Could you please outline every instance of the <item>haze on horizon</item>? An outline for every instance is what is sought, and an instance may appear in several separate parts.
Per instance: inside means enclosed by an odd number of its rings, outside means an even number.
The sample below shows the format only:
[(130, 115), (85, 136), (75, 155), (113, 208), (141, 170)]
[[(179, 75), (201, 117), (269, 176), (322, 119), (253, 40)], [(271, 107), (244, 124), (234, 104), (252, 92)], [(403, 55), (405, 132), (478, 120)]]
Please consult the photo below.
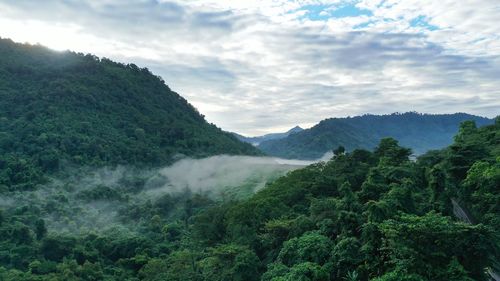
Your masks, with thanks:
[(188, 99), (207, 119), (225, 130), (251, 135), (256, 135), (286, 130), (296, 125), (308, 127), (325, 118), (371, 113), (378, 114), (411, 111), (430, 113), (464, 112), (490, 117), (498, 116), (500, 105), (500, 27), (497, 22), (500, 11), (500, 3), (496, 0), (467, 1), (375, 0), (305, 0), (301, 1), (159, 0), (80, 0), (14, 1), (0, 0), (0, 37), (20, 42), (39, 43), (53, 49), (78, 51), (150, 68), (154, 73), (163, 77), (167, 85)]

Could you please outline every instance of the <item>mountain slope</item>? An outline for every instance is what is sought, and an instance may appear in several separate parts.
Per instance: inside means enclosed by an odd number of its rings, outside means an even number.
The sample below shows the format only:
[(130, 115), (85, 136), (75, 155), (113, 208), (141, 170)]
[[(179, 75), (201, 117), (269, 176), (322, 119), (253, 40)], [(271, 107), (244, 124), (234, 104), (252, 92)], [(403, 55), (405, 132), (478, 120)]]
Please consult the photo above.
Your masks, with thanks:
[(233, 133), (239, 140), (245, 142), (250, 143), (254, 145), (258, 145), (263, 142), (266, 141), (270, 140), (281, 139), (286, 137), (292, 134), (300, 132), (305, 130), (298, 126), (295, 126), (286, 132), (282, 133), (274, 133), (268, 134), (261, 136), (252, 137), (248, 137), (235, 133)]
[(354, 117), (326, 119), (311, 128), (283, 139), (266, 141), (258, 145), (259, 149), (271, 155), (287, 158), (310, 159), (320, 158), (325, 153), (341, 145), (350, 150), (358, 148), (373, 149), (380, 139), (386, 137), (394, 137), (404, 146), (412, 148), (414, 153), (421, 154), (431, 149), (439, 149), (451, 144), (453, 136), (457, 131), (460, 123), (466, 120), (474, 120), (480, 126), (493, 123), (493, 120), (463, 113), (437, 115), (410, 113), (377, 116), (379, 115), (366, 115)]
[[(410, 150), (401, 146), (392, 138), (383, 139), (374, 151), (358, 150), (337, 155), (327, 161), (296, 170), (270, 183), (248, 199), (212, 201), (205, 193), (166, 190), (159, 186), (132, 181), (128, 172), (114, 177), (112, 181), (103, 176), (97, 186), (94, 174), (75, 181), (95, 184), (86, 188), (61, 188), (54, 192), (22, 191), (0, 197), (0, 281), (78, 280), (158, 280), (223, 281), (227, 280), (266, 281), (276, 280), (441, 281), (488, 281), (487, 269), (498, 269), (500, 226), (500, 117), (494, 125), (477, 128), (473, 122), (463, 122), (452, 146), (442, 150), (430, 152), (413, 161), (409, 160)], [(453, 217), (455, 200), (468, 211), (478, 225), (466, 224)]]
[(88, 55), (65, 52), (55, 52), (39, 46), (17, 44), (0, 38), (0, 185), (11, 188), (17, 185), (33, 185), (46, 171), (57, 171), (63, 162), (96, 166), (123, 164), (132, 165), (162, 165), (171, 162), (174, 156), (180, 154), (197, 157), (219, 154), (239, 154), (256, 155), (260, 153), (251, 145), (240, 142), (233, 136), (206, 122), (201, 114), (182, 97), (168, 88), (162, 79), (144, 69), (132, 64), (126, 65)]

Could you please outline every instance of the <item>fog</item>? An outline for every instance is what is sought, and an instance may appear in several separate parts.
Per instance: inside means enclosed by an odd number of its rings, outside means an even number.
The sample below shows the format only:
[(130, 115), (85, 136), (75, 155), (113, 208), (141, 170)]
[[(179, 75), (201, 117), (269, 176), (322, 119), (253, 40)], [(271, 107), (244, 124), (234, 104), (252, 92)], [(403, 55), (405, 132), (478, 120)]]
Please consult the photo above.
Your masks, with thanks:
[(135, 208), (157, 206), (164, 196), (170, 196), (174, 202), (181, 201), (194, 194), (202, 195), (214, 201), (223, 200), (239, 200), (247, 198), (270, 182), (292, 170), (311, 164), (315, 161), (288, 160), (269, 157), (257, 157), (220, 155), (201, 159), (182, 159), (167, 167), (145, 170), (123, 166), (102, 168), (95, 170), (86, 168), (64, 171), (65, 176), (50, 179), (49, 183), (31, 191), (12, 192), (7, 195), (0, 196), (0, 208), (12, 212), (22, 212), (23, 208), (35, 209), (41, 214), (51, 232), (76, 232), (99, 231), (122, 228), (132, 231), (140, 223), (125, 220)]
[(187, 188), (195, 192), (207, 192), (215, 193), (231, 187), (236, 188), (249, 181), (256, 183), (254, 191), (256, 191), (264, 185), (267, 180), (277, 175), (282, 175), (287, 171), (302, 167), (307, 165), (307, 163), (289, 161), (285, 160), (280, 162), (276, 158), (241, 156), (234, 156), (222, 155), (201, 159), (184, 159), (179, 161), (168, 167), (159, 170), (158, 174), (166, 178), (167, 183), (160, 189), (167, 192), (179, 191)]

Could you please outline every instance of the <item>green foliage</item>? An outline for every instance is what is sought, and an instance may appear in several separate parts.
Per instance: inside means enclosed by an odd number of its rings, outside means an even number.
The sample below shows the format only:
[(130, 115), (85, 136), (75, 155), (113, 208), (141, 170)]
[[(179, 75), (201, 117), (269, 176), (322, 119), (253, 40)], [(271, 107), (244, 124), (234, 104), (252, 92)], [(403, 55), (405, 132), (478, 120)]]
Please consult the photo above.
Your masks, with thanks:
[[(486, 268), (497, 268), (499, 225), (498, 193), (500, 162), (498, 144), (499, 126), (472, 129), (448, 149), (427, 154), (413, 162), (408, 159), (409, 149), (401, 148), (394, 139), (383, 139), (375, 152), (357, 150), (336, 155), (332, 160), (294, 171), (274, 181), (248, 199), (214, 201), (202, 193), (182, 192), (163, 194), (145, 199), (133, 198), (152, 187), (146, 181), (131, 175), (110, 185), (95, 184), (83, 189), (76, 189), (70, 180), (53, 194), (47, 193), (46, 202), (38, 202), (25, 191), (14, 192), (10, 199), (22, 203), (15, 207), (4, 205), (0, 220), (0, 280), (7, 280), (228, 280), (409, 280), (413, 281), (428, 280), (487, 280)], [(86, 209), (72, 205), (75, 201), (91, 209), (95, 204), (116, 205), (115, 215), (120, 224), (114, 227), (89, 232), (75, 226), (85, 222)], [(462, 153), (454, 146), (469, 147), (471, 142), (480, 145), (486, 154), (469, 165), (462, 181), (454, 172), (464, 164), (454, 161), (454, 153)], [(453, 217), (453, 200), (476, 225), (464, 223)], [(63, 217), (55, 225), (51, 216)], [(96, 219), (103, 215), (95, 214)]]
[(380, 159), (378, 160), (384, 162), (381, 164), (391, 166), (396, 166), (408, 161), (408, 158), (411, 154), (411, 150), (406, 148), (400, 147), (395, 139), (389, 138), (385, 138), (380, 141), (380, 144), (376, 148), (374, 154)]
[(373, 279), (373, 281), (426, 281), (426, 279), (421, 276), (414, 274), (409, 274), (405, 272), (398, 269), (395, 270), (390, 272), (378, 278)]
[(47, 229), (45, 225), (45, 221), (42, 219), (37, 219), (35, 223), (35, 233), (38, 240), (44, 238), (47, 233)]
[[(486, 268), (497, 268), (499, 227), (498, 188), (499, 184), (498, 125), (468, 131), (467, 137), (457, 137), (457, 142), (451, 147), (439, 152), (431, 152), (414, 162), (408, 160), (408, 149), (401, 148), (394, 139), (383, 139), (375, 152), (357, 150), (336, 155), (332, 160), (294, 171), (276, 180), (250, 198), (239, 201), (214, 201), (199, 193), (183, 192), (166, 194), (145, 200), (133, 199), (135, 195), (147, 189), (146, 181), (138, 179), (120, 179), (117, 185), (96, 185), (77, 191), (72, 195), (61, 190), (48, 198), (45, 204), (31, 200), (25, 191), (12, 194), (26, 201), (16, 208), (5, 207), (0, 218), (0, 280), (189, 280), (193, 281), (216, 280), (357, 280), (415, 280), (487, 280)], [(63, 225), (52, 225), (45, 213), (67, 217), (72, 212), (83, 214), (83, 209), (64, 205), (75, 202), (71, 195), (87, 205), (107, 203), (121, 206), (116, 213), (123, 226), (95, 232), (68, 232), (56, 231)], [(471, 142), (482, 146), (486, 154), (469, 165), (462, 181), (454, 172), (464, 164), (454, 161), (454, 153), (461, 153), (453, 146), (470, 147)], [(476, 225), (464, 223), (453, 217), (453, 200)], [(66, 224), (77, 225), (69, 217)], [(73, 190), (69, 183), (61, 188)]]
[(348, 281), (357, 281), (359, 277), (357, 276), (359, 276), (357, 272), (355, 271), (349, 271), (345, 277), (344, 276), (343, 280)]
[(139, 275), (142, 280), (153, 281), (167, 280), (178, 281), (189, 281), (200, 280), (200, 275), (198, 274), (194, 260), (195, 258), (194, 254), (186, 250), (171, 253), (168, 258), (164, 259), (155, 258), (148, 261), (148, 263), (140, 270)]
[[(399, 141), (403, 146), (411, 148), (417, 154), (422, 154), (432, 149), (441, 149), (451, 144), (461, 122), (468, 120), (473, 120), (480, 126), (492, 124), (493, 120), (463, 113), (434, 115), (411, 112), (405, 113), (396, 113), (389, 115), (367, 115), (352, 117), (326, 119), (309, 129), (301, 131), (280, 139), (273, 139), (261, 142), (258, 147), (267, 154), (283, 158), (298, 159), (319, 159), (326, 153), (341, 147), (348, 151), (356, 149), (374, 149), (382, 138), (391, 137)], [(341, 154), (342, 150), (334, 151), (335, 155)]]
[(245, 247), (232, 244), (222, 245), (217, 247), (208, 249), (206, 257), (199, 262), (200, 270), (203, 276), (203, 280), (210, 281), (227, 281), (231, 280), (240, 281), (246, 280), (250, 281), (254, 280), (258, 280), (258, 274), (260, 266), (260, 261), (253, 251)]
[[(432, 151), (411, 162), (409, 158), (410, 150), (400, 146), (395, 139), (385, 138), (379, 144), (371, 143), (375, 151), (340, 149), (331, 160), (296, 170), (273, 181), (249, 198), (235, 197), (214, 198), (203, 192), (163, 190), (157, 186), (169, 186), (160, 179), (148, 181), (131, 173), (112, 183), (79, 185), (80, 175), (96, 166), (122, 164), (138, 167), (153, 166), (169, 162), (175, 153), (197, 156), (219, 153), (256, 153), (253, 149), (241, 144), (205, 121), (187, 102), (168, 89), (160, 79), (134, 65), (123, 65), (95, 57), (69, 53), (54, 53), (40, 47), (20, 45), (2, 39), (0, 48), (0, 66), (0, 192), (5, 195), (0, 197), (0, 280), (55, 280), (120, 280), (257, 281), (398, 280), (417, 281), (432, 280), (487, 281), (487, 270), (498, 270), (500, 235), (500, 123), (480, 128), (469, 122), (462, 125), (453, 145), (440, 151)], [(32, 190), (49, 177), (56, 177), (51, 188)], [(78, 165), (78, 172), (71, 175), (63, 174), (65, 166)]]
[(279, 254), (277, 259), (282, 263), (289, 266), (306, 262), (313, 262), (319, 264), (323, 264), (328, 258), (330, 254), (332, 246), (332, 241), (327, 237), (317, 233), (307, 233), (302, 236), (297, 238), (293, 238), (285, 242)]
[(315, 263), (309, 262), (305, 262), (297, 264), (290, 268), (287, 267), (281, 264), (275, 264), (271, 265), (267, 272), (263, 276), (261, 280), (264, 281), (329, 281), (329, 275), (327, 270), (319, 265)]
[(54, 52), (40, 46), (23, 45), (4, 39), (0, 40), (0, 186), (6, 186), (11, 190), (33, 189), (37, 184), (43, 183), (44, 176), (57, 172), (71, 164), (77, 166), (98, 166), (115, 165), (158, 166), (172, 163), (174, 155), (183, 155), (198, 157), (220, 154), (239, 154), (256, 155), (261, 154), (251, 145), (240, 142), (233, 136), (206, 122), (201, 114), (182, 97), (168, 88), (162, 79), (154, 75), (148, 70), (139, 68), (132, 64), (126, 65), (88, 55), (65, 52)]
[[(407, 272), (418, 274), (432, 280), (450, 280), (448, 274), (441, 272), (451, 263), (464, 269), (475, 280), (485, 280), (484, 270), (489, 263), (489, 256), (488, 249), (494, 249), (492, 233), (489, 229), (481, 225), (473, 226), (458, 222), (454, 222), (449, 218), (433, 213), (429, 213), (423, 216), (409, 215), (405, 214), (395, 219), (387, 220), (379, 226), (384, 236), (384, 249), (387, 253), (390, 263)], [(461, 260), (462, 264), (457, 264), (456, 260)]]

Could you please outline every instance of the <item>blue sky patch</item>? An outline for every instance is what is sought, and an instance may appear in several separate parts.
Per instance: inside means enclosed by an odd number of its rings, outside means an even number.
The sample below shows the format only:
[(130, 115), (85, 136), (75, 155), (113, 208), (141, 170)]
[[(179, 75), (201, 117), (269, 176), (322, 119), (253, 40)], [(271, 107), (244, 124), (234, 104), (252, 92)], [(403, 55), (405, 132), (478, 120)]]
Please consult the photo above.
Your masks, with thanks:
[(301, 18), (307, 18), (311, 20), (327, 20), (331, 17), (330, 16), (322, 12), (326, 10), (329, 6), (325, 5), (306, 5), (297, 10), (298, 11), (304, 11), (308, 12)]
[(352, 27), (354, 28), (352, 29), (362, 29), (367, 27), (371, 24), (375, 23), (375, 21), (369, 21), (362, 23)]
[(421, 16), (419, 16), (415, 18), (410, 21), (410, 26), (413, 27), (422, 27), (427, 29), (428, 30), (433, 31), (439, 29), (437, 26), (433, 25), (430, 24), (425, 16), (419, 15)]
[(364, 15), (368, 16), (372, 16), (373, 14), (370, 10), (360, 9), (353, 4), (349, 4), (347, 5), (341, 6), (336, 9), (335, 9), (330, 12), (331, 16), (336, 18), (349, 17), (355, 17)]
[(364, 15), (371, 16), (372, 12), (364, 9), (360, 9), (354, 5), (356, 3), (345, 3), (339, 6), (333, 5), (306, 5), (295, 11), (304, 11), (308, 12), (301, 18), (306, 18), (314, 21), (327, 20), (331, 18), (355, 17)]

